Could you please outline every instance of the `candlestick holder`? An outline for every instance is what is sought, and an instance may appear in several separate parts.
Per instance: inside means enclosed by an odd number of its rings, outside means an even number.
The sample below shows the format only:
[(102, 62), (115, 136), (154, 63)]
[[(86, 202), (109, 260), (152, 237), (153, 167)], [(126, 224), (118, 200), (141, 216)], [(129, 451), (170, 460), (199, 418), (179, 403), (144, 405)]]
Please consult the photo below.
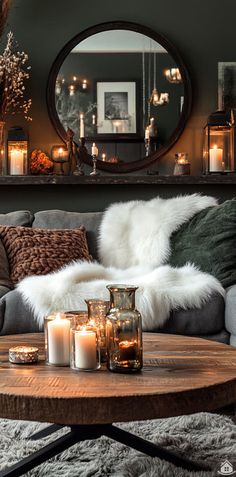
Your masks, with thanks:
[(59, 366), (70, 366), (70, 330), (74, 323), (74, 315), (67, 313), (59, 313), (53, 313), (44, 319), (45, 345), (46, 360), (46, 364), (50, 365)]
[(71, 368), (77, 371), (94, 371), (100, 369), (101, 365), (100, 356), (100, 346), (99, 335), (97, 327), (90, 324), (78, 324), (78, 321), (71, 330), (71, 351), (70, 353), (71, 357), (70, 364)]
[(97, 171), (97, 166), (96, 168), (97, 162), (97, 157), (96, 155), (92, 155), (93, 167), (93, 169), (91, 173), (89, 174), (92, 176), (99, 175), (99, 173)]
[(142, 340), (141, 317), (140, 313), (135, 308), (135, 293), (137, 287), (126, 285), (111, 285), (107, 287), (110, 292), (110, 309), (107, 315), (106, 328), (107, 354), (107, 366), (110, 371), (124, 373), (128, 373), (137, 372), (141, 370), (143, 364), (142, 351)]
[(150, 138), (145, 138), (145, 156), (147, 157), (149, 156), (151, 151), (150, 146)]

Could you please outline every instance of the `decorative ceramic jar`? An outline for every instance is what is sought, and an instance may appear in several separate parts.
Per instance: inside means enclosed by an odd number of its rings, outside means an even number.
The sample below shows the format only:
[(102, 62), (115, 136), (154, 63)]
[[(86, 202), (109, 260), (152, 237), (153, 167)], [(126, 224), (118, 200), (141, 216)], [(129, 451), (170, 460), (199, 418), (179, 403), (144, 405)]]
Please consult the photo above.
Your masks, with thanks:
[(138, 287), (127, 285), (108, 285), (107, 287), (110, 292), (110, 309), (107, 315), (106, 331), (107, 349), (107, 366), (109, 370), (115, 372), (128, 373), (137, 372), (141, 370), (143, 364), (142, 351), (142, 339), (141, 316), (139, 312), (135, 308), (135, 292)]

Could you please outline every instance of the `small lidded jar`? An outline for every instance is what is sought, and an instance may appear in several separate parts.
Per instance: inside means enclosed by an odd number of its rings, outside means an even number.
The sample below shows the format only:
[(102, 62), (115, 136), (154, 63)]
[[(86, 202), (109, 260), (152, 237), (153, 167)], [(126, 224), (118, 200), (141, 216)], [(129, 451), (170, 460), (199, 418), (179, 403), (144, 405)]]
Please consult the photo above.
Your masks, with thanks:
[(110, 371), (124, 373), (130, 373), (140, 371), (143, 365), (142, 334), (141, 315), (135, 308), (135, 293), (138, 287), (127, 285), (108, 285), (107, 287), (110, 292), (110, 309), (107, 315), (106, 330), (107, 352), (107, 366)]

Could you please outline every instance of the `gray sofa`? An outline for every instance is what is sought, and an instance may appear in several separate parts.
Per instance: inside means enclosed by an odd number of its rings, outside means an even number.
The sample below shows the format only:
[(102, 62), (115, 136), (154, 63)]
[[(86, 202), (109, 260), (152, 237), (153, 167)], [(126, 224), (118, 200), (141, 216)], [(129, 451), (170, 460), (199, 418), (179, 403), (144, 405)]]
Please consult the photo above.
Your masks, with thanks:
[[(181, 310), (174, 310), (171, 314), (167, 323), (160, 330), (159, 328), (153, 329), (153, 332), (172, 333), (193, 336), (197, 336), (222, 342), (229, 343), (231, 334), (231, 343), (236, 346), (236, 319), (234, 310), (236, 301), (236, 286), (231, 286), (226, 294), (226, 301), (220, 295), (214, 295), (209, 302), (200, 309)], [(19, 211), (6, 214), (0, 214), (0, 225), (15, 225), (26, 226), (35, 228), (62, 229), (66, 228), (69, 229), (76, 228), (81, 225), (84, 225), (87, 231), (87, 236), (90, 253), (97, 259), (97, 236), (98, 230), (102, 217), (102, 212), (89, 213), (69, 212), (57, 210), (38, 211), (34, 215), (29, 211)], [(31, 312), (23, 302), (18, 291), (7, 286), (0, 285), (0, 335), (30, 332), (36, 332), (41, 331)]]

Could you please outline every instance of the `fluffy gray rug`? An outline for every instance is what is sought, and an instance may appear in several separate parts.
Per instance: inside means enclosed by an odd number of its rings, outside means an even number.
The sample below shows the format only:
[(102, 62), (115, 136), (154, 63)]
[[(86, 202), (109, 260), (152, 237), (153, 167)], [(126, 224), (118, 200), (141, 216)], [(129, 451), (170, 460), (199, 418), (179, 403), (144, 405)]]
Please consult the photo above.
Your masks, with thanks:
[[(118, 424), (123, 428), (160, 445), (170, 450), (178, 451), (183, 455), (200, 463), (204, 462), (210, 465), (214, 472), (191, 472), (185, 471), (157, 458), (153, 459), (104, 437), (97, 440), (83, 442), (72, 447), (60, 455), (29, 472), (26, 476), (41, 477), (104, 477), (108, 476), (119, 477), (212, 477), (218, 475), (218, 471), (222, 462), (227, 459), (231, 462), (236, 470), (236, 426), (231, 418), (215, 414), (205, 413), (201, 413), (193, 415), (166, 419)], [(0, 470), (22, 458), (63, 434), (66, 430), (61, 430), (52, 436), (36, 441), (27, 440), (33, 433), (43, 428), (45, 424), (21, 421), (0, 420)]]

